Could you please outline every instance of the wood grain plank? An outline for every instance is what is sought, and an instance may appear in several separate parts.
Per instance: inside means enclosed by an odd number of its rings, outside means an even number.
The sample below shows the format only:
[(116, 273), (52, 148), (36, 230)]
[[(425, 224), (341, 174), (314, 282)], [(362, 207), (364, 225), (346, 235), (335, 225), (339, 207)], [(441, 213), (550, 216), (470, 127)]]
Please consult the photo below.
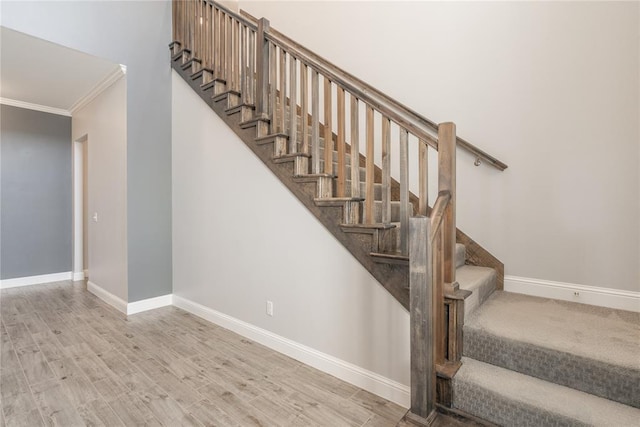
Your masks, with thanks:
[(205, 398), (204, 400), (196, 403), (189, 408), (189, 412), (202, 423), (208, 427), (242, 427), (240, 423), (234, 419), (221, 409)]
[(155, 417), (151, 411), (139, 397), (134, 392), (129, 392), (118, 397), (109, 403), (111, 407), (117, 415), (126, 426), (140, 426), (147, 425), (150, 419), (154, 421)]
[(169, 370), (152, 358), (150, 358), (136, 364), (136, 366), (150, 378), (172, 398), (184, 407), (191, 405), (203, 399), (203, 397), (199, 392), (183, 382)]
[(70, 357), (51, 362), (52, 369), (67, 395), (74, 406), (81, 406), (100, 398), (100, 395), (96, 389), (78, 366), (73, 361)]
[(8, 422), (14, 418), (38, 409), (32, 395), (28, 384), (21, 370), (13, 372), (3, 372), (0, 378), (0, 394), (2, 410)]
[(28, 412), (25, 412), (6, 417), (2, 417), (3, 420), (5, 420), (5, 424), (0, 423), (0, 425), (4, 425), (7, 427), (32, 427), (45, 426), (45, 425), (39, 410), (38, 409), (34, 409)]
[(44, 356), (37, 345), (26, 347), (17, 350), (17, 354), (28, 382), (32, 385), (53, 379), (55, 376)]
[(30, 347), (36, 345), (31, 334), (24, 323), (21, 321), (12, 325), (8, 325), (6, 328), (8, 335), (11, 340), (13, 347), (17, 350), (26, 347)]
[(34, 396), (44, 420), (46, 424), (58, 426), (85, 426), (84, 422), (64, 391), (63, 386), (56, 379), (51, 381), (41, 382), (31, 386)]
[(103, 426), (107, 427), (116, 426), (124, 426), (124, 424), (111, 407), (102, 399), (98, 399), (86, 403), (85, 405), (79, 407), (77, 410), (84, 423), (88, 426)]

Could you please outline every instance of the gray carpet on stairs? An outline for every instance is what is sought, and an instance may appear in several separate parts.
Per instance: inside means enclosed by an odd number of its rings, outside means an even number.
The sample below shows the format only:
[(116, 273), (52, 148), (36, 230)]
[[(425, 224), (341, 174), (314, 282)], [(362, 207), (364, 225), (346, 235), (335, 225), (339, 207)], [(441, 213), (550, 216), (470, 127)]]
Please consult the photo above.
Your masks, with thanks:
[(495, 270), (491, 268), (468, 265), (465, 265), (456, 269), (456, 277), (461, 289), (473, 292), (465, 301), (465, 320), (475, 310), (494, 292), (496, 285), (497, 274)]
[(486, 362), (632, 406), (640, 407), (640, 313), (636, 313), (498, 291), (493, 294), (464, 324), (464, 353), (467, 357)]
[(559, 385), (471, 359), (463, 358), (463, 365), (453, 381), (454, 407), (502, 426), (535, 426), (539, 427), (560, 426), (605, 426), (626, 427), (639, 426), (640, 410), (638, 409)]

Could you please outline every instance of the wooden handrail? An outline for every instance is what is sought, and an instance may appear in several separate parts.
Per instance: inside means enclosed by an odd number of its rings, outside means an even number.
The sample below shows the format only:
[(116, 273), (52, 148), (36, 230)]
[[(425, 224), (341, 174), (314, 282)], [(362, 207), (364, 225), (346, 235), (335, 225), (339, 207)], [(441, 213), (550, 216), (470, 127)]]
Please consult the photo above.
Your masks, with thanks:
[[(365, 82), (333, 64), (275, 29), (270, 28), (266, 36), (271, 41), (282, 46), (297, 58), (305, 61), (308, 65), (370, 105), (405, 128), (437, 150), (439, 145), (436, 137), (439, 125), (392, 98)], [(502, 172), (509, 166), (465, 140), (457, 136), (457, 145), (468, 151), (476, 157), (496, 168)], [(239, 14), (255, 24), (259, 20), (242, 9)]]

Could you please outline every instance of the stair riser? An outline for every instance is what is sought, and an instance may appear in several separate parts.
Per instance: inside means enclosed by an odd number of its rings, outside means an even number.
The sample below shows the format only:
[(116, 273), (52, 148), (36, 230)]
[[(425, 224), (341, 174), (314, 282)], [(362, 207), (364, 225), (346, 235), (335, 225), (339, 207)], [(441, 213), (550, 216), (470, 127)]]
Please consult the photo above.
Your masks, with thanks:
[(578, 356), (496, 336), (479, 329), (464, 327), (464, 355), (468, 357), (528, 375), (569, 387), (624, 404), (640, 408), (640, 371), (612, 365)]
[[(360, 181), (364, 183), (366, 180), (366, 170), (364, 167), (360, 167), (359, 170), (359, 177)], [(332, 170), (333, 175), (337, 175), (338, 170), (337, 163), (334, 162), (333, 165)], [(347, 163), (346, 170), (346, 177), (351, 177), (351, 168)], [(324, 173), (324, 160), (320, 160), (320, 171)], [(313, 157), (310, 162), (313, 163)]]
[[(391, 219), (389, 222), (400, 222), (401, 220), (400, 214), (401, 208), (401, 203), (397, 201), (392, 201), (390, 205), (391, 211), (390, 213)], [(381, 201), (374, 201), (374, 222), (382, 223), (382, 209), (383, 205)], [(413, 206), (410, 202), (409, 208), (410, 215), (413, 209)]]

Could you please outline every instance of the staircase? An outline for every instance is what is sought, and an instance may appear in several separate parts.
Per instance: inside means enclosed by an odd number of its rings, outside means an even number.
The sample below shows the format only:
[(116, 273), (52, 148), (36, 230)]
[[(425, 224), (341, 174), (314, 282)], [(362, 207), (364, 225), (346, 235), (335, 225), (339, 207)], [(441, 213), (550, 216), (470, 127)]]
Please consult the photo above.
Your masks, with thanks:
[[(437, 125), (323, 59), (272, 28), (265, 18), (258, 20), (245, 13), (239, 15), (210, 0), (173, 1), (174, 41), (171, 45), (172, 66), (283, 183), (353, 255), (411, 314), (412, 402), (408, 419), (419, 424), (430, 424), (437, 408), (503, 425), (631, 425), (640, 418), (640, 379), (638, 315), (512, 294), (502, 291), (503, 264), (455, 226), (455, 147), (470, 151), (479, 162), (504, 170), (506, 165), (455, 135), (455, 125), (448, 123)], [(433, 204), (429, 203), (428, 155), (438, 156), (437, 178), (439, 191)], [(622, 335), (608, 338), (594, 351), (594, 338), (585, 346), (582, 337), (609, 333), (597, 328), (603, 318)], [(621, 347), (625, 347), (610, 358), (605, 349)], [(392, 158), (399, 166), (392, 174)]]

